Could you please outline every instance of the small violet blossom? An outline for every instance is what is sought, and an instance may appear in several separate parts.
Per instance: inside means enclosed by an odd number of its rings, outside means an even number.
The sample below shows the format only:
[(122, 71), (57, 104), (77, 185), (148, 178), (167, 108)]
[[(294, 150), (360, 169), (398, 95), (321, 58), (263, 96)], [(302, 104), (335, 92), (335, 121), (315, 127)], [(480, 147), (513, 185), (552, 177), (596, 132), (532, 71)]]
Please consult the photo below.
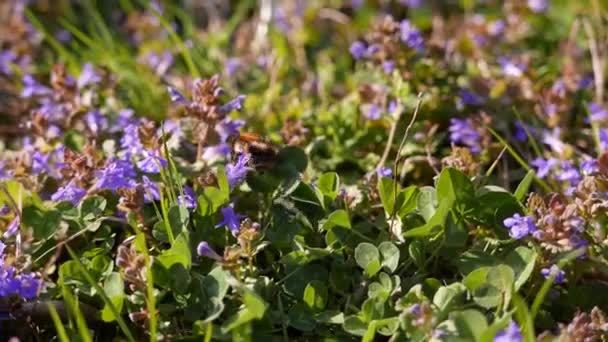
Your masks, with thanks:
[(549, 0), (527, 0), (527, 4), (531, 11), (535, 12), (536, 13), (542, 13), (547, 11), (549, 6)]
[(100, 189), (106, 189), (115, 191), (119, 188), (132, 188), (136, 185), (135, 178), (136, 174), (130, 161), (124, 160), (118, 160), (111, 160), (104, 168), (96, 173), (97, 180), (96, 187)]
[(36, 96), (47, 96), (52, 94), (52, 90), (49, 88), (39, 83), (34, 77), (30, 75), (23, 76), (23, 82), (24, 86), (21, 95), (24, 98), (28, 98)]
[(519, 239), (524, 237), (537, 231), (537, 227), (532, 217), (528, 216), (522, 216), (516, 213), (511, 217), (504, 220), (503, 223), (510, 230), (509, 234), (512, 238)]
[(87, 191), (84, 189), (77, 186), (74, 181), (70, 181), (68, 184), (63, 187), (59, 187), (59, 188), (51, 197), (51, 201), (66, 201), (71, 202), (75, 206), (79, 204), (82, 199), (86, 196)]
[(549, 268), (543, 268), (541, 271), (541, 275), (546, 279), (550, 277), (551, 275), (555, 275), (554, 282), (558, 284), (564, 283), (565, 281), (565, 272), (562, 270), (556, 265), (553, 265)]
[(167, 163), (166, 159), (161, 157), (158, 151), (154, 150), (144, 150), (143, 154), (144, 158), (137, 163), (137, 167), (144, 172), (149, 173), (159, 173), (161, 168), (166, 167)]
[(588, 106), (588, 111), (590, 115), (590, 118), (591, 122), (597, 122), (604, 121), (608, 120), (608, 110), (607, 110), (600, 105), (596, 103), (590, 103)]
[(481, 152), (482, 148), (480, 144), (481, 134), (477, 131), (473, 125), (471, 120), (455, 118), (450, 119), (449, 133), (450, 131), (450, 141), (455, 144), (463, 145), (469, 147), (473, 154), (477, 154)]
[(367, 109), (364, 114), (365, 117), (370, 120), (377, 120), (381, 118), (382, 114), (382, 110), (378, 105), (372, 104), (367, 107)]
[(247, 163), (248, 163), (251, 157), (247, 154), (240, 154), (235, 164), (228, 164), (226, 167), (227, 180), (231, 189), (244, 181), (248, 172), (252, 170), (250, 167), (247, 167)]
[(190, 187), (189, 186), (185, 186), (183, 190), (184, 192), (183, 196), (181, 195), (178, 196), (177, 200), (180, 205), (184, 205), (187, 209), (192, 210), (196, 209), (197, 205), (197, 199), (195, 191)]
[(517, 324), (513, 321), (511, 321), (506, 329), (502, 330), (495, 335), (493, 342), (523, 342), (523, 337), (520, 329)]
[(146, 176), (144, 176), (146, 175), (142, 176), (142, 183), (144, 190), (144, 201), (147, 203), (160, 200), (160, 190), (158, 184), (152, 181)]
[(599, 172), (599, 165), (598, 161), (594, 159), (595, 160), (588, 160), (582, 161), (580, 167), (583, 174), (587, 176), (595, 174)]
[(237, 235), (240, 230), (240, 226), (241, 222), (246, 216), (237, 214), (234, 210), (233, 206), (231, 205), (221, 209), (223, 217), (222, 221), (215, 226), (217, 228), (225, 226), (230, 230), (233, 235)]
[(84, 65), (80, 75), (77, 81), (77, 88), (81, 89), (89, 85), (99, 83), (102, 79), (100, 75), (95, 71), (94, 67), (90, 62)]
[(16, 214), (12, 221), (8, 225), (6, 230), (3, 235), (5, 238), (8, 237), (15, 235), (19, 229), (21, 221), (20, 216)]
[(376, 170), (376, 171), (379, 177), (384, 177), (391, 178), (393, 173), (393, 170), (389, 167), (381, 167)]
[(536, 167), (537, 169), (537, 177), (541, 179), (545, 178), (558, 164), (557, 160), (553, 158), (545, 159), (539, 157), (539, 158), (534, 159), (531, 163), (531, 165)]
[(219, 135), (222, 142), (226, 142), (230, 136), (236, 135), (239, 133), (239, 129), (246, 123), (242, 120), (232, 120), (229, 118), (225, 118), (215, 125), (215, 130)]
[(197, 249), (197, 254), (200, 256), (210, 258), (219, 261), (223, 260), (222, 259), (222, 257), (210, 246), (208, 242), (204, 241), (203, 241), (198, 244)]
[(402, 42), (411, 48), (419, 51), (423, 50), (424, 46), (424, 41), (422, 36), (419, 30), (415, 27), (407, 20), (403, 20), (400, 24), (400, 34)]

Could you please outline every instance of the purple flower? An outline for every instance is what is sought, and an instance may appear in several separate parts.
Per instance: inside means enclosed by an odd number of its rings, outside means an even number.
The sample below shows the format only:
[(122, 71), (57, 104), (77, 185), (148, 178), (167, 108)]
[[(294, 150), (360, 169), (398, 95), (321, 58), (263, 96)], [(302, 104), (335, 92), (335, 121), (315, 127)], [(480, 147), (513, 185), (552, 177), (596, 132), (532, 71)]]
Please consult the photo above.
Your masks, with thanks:
[(248, 172), (252, 170), (250, 167), (247, 167), (247, 163), (248, 163), (251, 157), (247, 154), (240, 154), (235, 164), (228, 164), (226, 167), (227, 180), (231, 189), (244, 181)]
[(463, 145), (469, 147), (473, 154), (477, 154), (481, 152), (482, 148), (480, 144), (481, 134), (477, 131), (473, 125), (471, 120), (467, 119), (452, 118), (450, 121), (450, 125), (449, 129), (450, 135), (450, 139), (451, 143)]
[(551, 275), (555, 275), (554, 282), (558, 284), (564, 283), (565, 281), (565, 272), (558, 267), (558, 266), (554, 264), (549, 268), (545, 268), (541, 269), (541, 275), (546, 279), (550, 277)]
[(395, 68), (395, 62), (391, 60), (388, 60), (383, 62), (383, 69), (386, 74), (391, 74)]
[(543, 133), (542, 142), (550, 147), (553, 151), (559, 155), (563, 154), (565, 150), (565, 145), (560, 137), (561, 133), (561, 129), (558, 127), (549, 132)]
[(399, 3), (406, 6), (410, 8), (417, 8), (421, 6), (422, 4), (422, 0), (399, 0)]
[(557, 166), (558, 161), (554, 158), (550, 158), (546, 160), (542, 158), (537, 158), (531, 162), (531, 165), (535, 166), (537, 169), (537, 177), (541, 178), (541, 179), (545, 177), (553, 170), (555, 166)]
[(566, 161), (561, 162), (561, 171), (557, 174), (556, 178), (561, 181), (568, 182), (573, 185), (577, 184), (581, 180), (581, 176), (578, 170), (574, 166), (572, 162)]
[(358, 60), (366, 56), (366, 44), (360, 41), (356, 41), (351, 44), (349, 51), (355, 60)]
[(160, 55), (154, 52), (150, 52), (144, 57), (144, 61), (149, 67), (153, 69), (156, 75), (161, 76), (165, 74), (174, 62), (174, 57), (170, 51), (165, 51)]
[(504, 33), (506, 26), (505, 21), (501, 19), (497, 20), (496, 20), (489, 23), (487, 29), (489, 34), (494, 37), (502, 35)]
[(549, 1), (547, 0), (527, 0), (527, 4), (530, 9), (531, 10), (536, 13), (541, 13), (546, 12), (549, 6)]
[(389, 167), (381, 167), (376, 170), (376, 171), (379, 177), (384, 177), (391, 178), (393, 173), (392, 169)]
[(230, 230), (233, 235), (237, 235), (240, 230), (240, 224), (243, 218), (247, 216), (237, 214), (231, 205), (223, 208), (221, 210), (223, 216), (223, 220), (214, 227), (218, 228), (224, 226), (225, 226)]
[(462, 88), (459, 92), (459, 105), (466, 105), (477, 106), (481, 105), (485, 102), (483, 98), (477, 95), (468, 89), (464, 88)]
[(139, 127), (135, 124), (131, 124), (124, 127), (124, 131), (123, 135), (120, 140), (120, 146), (125, 149), (126, 157), (128, 158), (132, 155), (138, 155), (143, 153), (144, 149), (143, 145), (139, 137)]
[(13, 74), (12, 73), (11, 64), (15, 63), (17, 59), (17, 56), (10, 50), (7, 50), (0, 52), (0, 74), (9, 75)]
[[(521, 121), (517, 120), (514, 124), (515, 128), (514, 138), (519, 142), (523, 142), (527, 141), (528, 138), (526, 130), (524, 125)], [(528, 127), (528, 131), (532, 130), (531, 126), (529, 129)]]
[(372, 104), (368, 106), (367, 105), (367, 109), (364, 115), (367, 119), (372, 120), (379, 120), (382, 114), (382, 110), (378, 105)]
[(228, 58), (226, 62), (224, 68), (225, 71), (228, 76), (232, 76), (242, 67), (242, 63), (239, 58)]
[(245, 95), (240, 95), (235, 98), (227, 103), (223, 105), (219, 108), (219, 112), (224, 115), (225, 115), (233, 111), (238, 111), (242, 110), (243, 104), (245, 99)]
[(92, 110), (87, 113), (84, 118), (87, 126), (92, 133), (97, 134), (107, 129), (108, 125), (107, 118), (100, 112), (96, 110)]
[(217, 145), (211, 146), (205, 148), (203, 153), (202, 158), (209, 163), (213, 163), (219, 159), (229, 157), (232, 151), (232, 147), (226, 143), (222, 143)]
[(147, 173), (159, 173), (161, 168), (166, 167), (167, 163), (167, 159), (160, 157), (159, 151), (153, 150), (144, 150), (143, 152), (144, 158), (137, 163), (137, 167), (141, 170)]
[(593, 159), (594, 160), (586, 160), (582, 162), (581, 163), (581, 169), (583, 173), (583, 174), (588, 175), (586, 176), (595, 174), (599, 172), (599, 164), (597, 160)]
[(15, 215), (15, 216), (8, 226), (7, 225), (7, 229), (2, 236), (6, 237), (4, 238), (12, 236), (16, 234), (20, 226), (20, 217), (19, 215)]
[[(0, 207), (0, 216), (4, 216), (8, 215), (11, 211), (10, 207), (7, 205), (3, 205), (5, 206)], [(2, 254), (0, 251), (0, 255)], [(0, 242), (1, 244), (1, 240)]]
[(608, 111), (600, 105), (596, 103), (591, 103), (588, 105), (588, 109), (590, 116), (590, 118), (591, 122), (595, 122), (604, 121), (608, 119)]
[(96, 71), (91, 63), (86, 63), (83, 67), (80, 75), (77, 81), (77, 88), (81, 89), (89, 85), (99, 83), (102, 79), (100, 75)]
[(52, 94), (52, 90), (49, 88), (37, 82), (34, 77), (30, 75), (23, 76), (23, 82), (24, 86), (22, 91), (21, 96), (25, 98), (28, 98), (36, 96), (47, 96)]
[(222, 257), (210, 246), (208, 242), (204, 241), (203, 241), (198, 244), (197, 249), (197, 255), (209, 258), (219, 261), (223, 260), (222, 259)]
[(523, 342), (523, 337), (521, 333), (520, 329), (517, 324), (513, 321), (511, 321), (506, 329), (502, 330), (495, 335), (493, 342)]
[(498, 58), (498, 62), (501, 66), (503, 74), (508, 77), (518, 78), (522, 76), (525, 70), (525, 68), (522, 64), (518, 64), (514, 63), (511, 59), (504, 57)]
[(61, 29), (56, 32), (55, 33), (54, 35), (57, 40), (62, 43), (67, 43), (72, 39), (72, 35), (71, 34), (68, 30), (62, 29)]
[(421, 50), (424, 48), (424, 41), (421, 34), (419, 30), (415, 27), (407, 20), (403, 20), (400, 24), (400, 33), (402, 42), (404, 43), (412, 49)]
[(40, 286), (40, 280), (36, 278), (35, 273), (23, 273), (19, 275), (15, 275), (15, 268), (11, 266), (6, 266), (3, 259), (0, 262), (0, 297), (4, 297), (17, 294), (26, 299), (32, 299), (38, 295), (38, 289)]
[(160, 190), (158, 184), (152, 181), (146, 176), (144, 176), (146, 175), (142, 176), (142, 183), (144, 190), (144, 199), (146, 203), (150, 203), (151, 202), (160, 200)]
[(74, 206), (78, 205), (87, 192), (86, 190), (79, 187), (73, 182), (75, 181), (70, 181), (67, 185), (58, 189), (51, 197), (51, 201), (66, 201), (71, 202)]
[(32, 160), (32, 166), (31, 168), (32, 174), (37, 175), (41, 173), (51, 173), (50, 163), (50, 159), (51, 155), (42, 153), (36, 150), (31, 156)]
[(408, 313), (414, 316), (420, 316), (422, 312), (422, 308), (420, 304), (412, 304), (407, 310)]
[(246, 123), (242, 120), (232, 120), (229, 118), (225, 118), (215, 125), (215, 130), (220, 136), (222, 142), (226, 142), (230, 136), (236, 135), (239, 133), (239, 129)]
[(504, 220), (503, 223), (510, 230), (509, 235), (516, 239), (520, 239), (536, 231), (537, 228), (532, 217), (528, 216), (523, 216), (523, 217), (516, 213), (511, 217)]
[(600, 146), (603, 151), (604, 150), (608, 149), (608, 129), (604, 128), (602, 128), (599, 130), (599, 134)]
[(136, 185), (135, 178), (136, 174), (131, 163), (126, 160), (114, 160), (109, 162), (102, 170), (96, 173), (97, 179), (96, 187), (100, 189), (106, 189), (115, 191), (119, 188), (132, 188)]
[(184, 205), (187, 209), (192, 210), (196, 208), (197, 206), (197, 199), (195, 191), (190, 187), (185, 185), (183, 189), (184, 193), (182, 197), (182, 195), (179, 195), (177, 199), (179, 205)]
[(167, 90), (170, 96), (171, 101), (175, 103), (186, 103), (188, 102), (184, 96), (177, 90), (174, 88), (168, 85)]

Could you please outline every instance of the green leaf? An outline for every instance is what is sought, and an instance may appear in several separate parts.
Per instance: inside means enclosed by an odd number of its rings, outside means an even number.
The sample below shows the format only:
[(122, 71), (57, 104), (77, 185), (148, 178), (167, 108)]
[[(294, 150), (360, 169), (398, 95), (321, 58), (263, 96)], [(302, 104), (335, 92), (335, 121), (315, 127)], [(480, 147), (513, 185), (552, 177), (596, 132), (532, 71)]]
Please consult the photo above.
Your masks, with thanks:
[(336, 310), (332, 311), (327, 311), (319, 313), (314, 315), (314, 318), (317, 322), (327, 324), (343, 324), (345, 319), (344, 318), (344, 314), (339, 311)]
[(505, 260), (506, 264), (510, 266), (513, 270), (515, 274), (515, 279), (514, 288), (517, 292), (525, 283), (533, 272), (537, 255), (535, 251), (529, 248), (522, 246), (520, 246), (508, 254)]
[(378, 247), (379, 252), (382, 256), (382, 266), (386, 268), (390, 273), (394, 272), (397, 267), (399, 263), (400, 253), (399, 249), (391, 242), (387, 241), (383, 241)]
[[(386, 213), (390, 215), (397, 211), (395, 207), (400, 208), (401, 206), (400, 200), (404, 200), (402, 196), (400, 199), (398, 195), (401, 193), (401, 186), (392, 179), (387, 177), (380, 177), (377, 187), (380, 198), (383, 205)], [(397, 203), (394, 202), (397, 201)]]
[[(123, 303), (125, 298), (124, 289), (124, 282), (120, 274), (116, 272), (112, 272), (106, 279), (103, 288), (106, 294), (118, 312), (118, 314), (122, 312)], [(105, 322), (111, 322), (117, 320), (110, 306), (105, 305), (101, 313), (102, 320)]]
[(322, 282), (318, 281), (312, 281), (306, 286), (303, 299), (308, 308), (314, 312), (318, 312), (324, 310), (326, 306), (328, 298), (328, 291), (326, 286)]
[(404, 237), (424, 237), (434, 235), (438, 233), (443, 229), (445, 222), (450, 210), (452, 204), (447, 198), (441, 201), (439, 206), (430, 220), (426, 224), (419, 227), (413, 228), (403, 233)]
[(320, 203), (326, 208), (329, 203), (333, 202), (336, 198), (339, 192), (340, 182), (338, 174), (334, 172), (329, 172), (320, 176), (317, 182), (317, 189), (321, 196), (319, 196)]
[(106, 199), (100, 196), (93, 196), (87, 198), (80, 203), (79, 208), (80, 215), (80, 219), (84, 221), (90, 221), (95, 219), (101, 215), (104, 211), (106, 207), (107, 203)]
[(34, 206), (28, 206), (23, 209), (22, 216), (23, 224), (28, 227), (32, 227), (34, 236), (38, 240), (45, 240), (53, 236), (59, 227), (59, 223), (61, 219), (61, 214), (58, 210), (43, 211)]
[(331, 213), (326, 220), (322, 224), (321, 230), (326, 231), (331, 229), (336, 226), (347, 228), (352, 228), (348, 214), (344, 209), (340, 209)]
[(487, 328), (488, 325), (485, 316), (481, 312), (471, 309), (466, 310), (453, 312), (449, 315), (454, 322), (454, 323), (458, 332), (459, 337), (465, 340), (474, 341), (478, 341), (482, 334)]
[(456, 213), (452, 210), (449, 210), (451, 214), (447, 216), (445, 227), (445, 246), (448, 248), (461, 248), (465, 247), (468, 237), (468, 230), (462, 219), (458, 217)]
[(217, 318), (223, 312), (224, 308), (223, 300), (226, 295), (229, 288), (228, 280), (229, 274), (220, 267), (218, 266), (206, 275), (201, 282), (201, 286), (206, 295), (209, 300), (207, 311), (207, 317), (202, 321), (205, 323), (209, 323)]
[(436, 305), (440, 312), (443, 314), (447, 313), (448, 309), (452, 306), (456, 298), (462, 294), (466, 291), (466, 287), (459, 283), (454, 283), (447, 286), (443, 286), (438, 289), (435, 294), (433, 298), (433, 304)]
[(513, 305), (515, 308), (515, 315), (525, 341), (528, 342), (533, 342), (536, 340), (535, 335), (536, 337), (533, 318), (532, 317), (524, 299), (519, 296), (518, 294), (514, 294), (512, 300)]
[(533, 170), (529, 170), (524, 177), (517, 187), (514, 193), (514, 197), (519, 201), (521, 202), (525, 197), (531, 185), (535, 178), (535, 171)]
[(192, 258), (190, 249), (188, 232), (184, 231), (176, 238), (172, 246), (168, 249), (162, 252), (159, 256), (155, 258), (152, 267), (154, 274), (154, 280), (159, 286), (168, 287), (179, 293), (184, 294), (188, 289), (191, 279), (189, 272), (192, 264)]
[(309, 332), (314, 330), (317, 321), (311, 312), (307, 307), (300, 303), (298, 303), (291, 308), (288, 312), (287, 316), (288, 316), (289, 325), (301, 331)]
[(420, 190), (415, 186), (409, 186), (401, 191), (400, 196), (403, 198), (401, 206), (398, 210), (398, 214), (402, 217), (414, 211), (417, 207), (417, 200)]
[(416, 207), (417, 209), (425, 220), (425, 222), (428, 222), (434, 214), (438, 205), (437, 194), (434, 188), (429, 186), (421, 187), (416, 199)]
[(372, 277), (380, 270), (381, 266), (380, 258), (380, 254), (377, 248), (373, 245), (367, 242), (363, 242), (358, 245), (355, 250), (355, 259), (358, 265), (364, 270), (368, 277)]
[(463, 201), (471, 197), (474, 193), (474, 186), (470, 179), (465, 175), (459, 171), (453, 168), (444, 168), (439, 176), (436, 187), (437, 191), (437, 198), (441, 200), (447, 200), (451, 203), (458, 201)]
[(169, 209), (168, 218), (169, 216), (169, 222), (174, 236), (176, 236), (183, 232), (187, 231), (189, 220), (189, 213), (185, 206), (179, 205), (175, 205)]
[(353, 335), (358, 336), (364, 336), (367, 330), (368, 324), (364, 321), (358, 316), (352, 315), (354, 316), (349, 316), (345, 318), (343, 325), (343, 329), (347, 332)]
[(267, 308), (267, 305), (261, 297), (251, 290), (243, 286), (239, 290), (242, 296), (242, 300), (244, 307), (228, 320), (222, 327), (222, 332), (226, 333), (251, 321), (257, 319), (261, 319), (264, 315)]

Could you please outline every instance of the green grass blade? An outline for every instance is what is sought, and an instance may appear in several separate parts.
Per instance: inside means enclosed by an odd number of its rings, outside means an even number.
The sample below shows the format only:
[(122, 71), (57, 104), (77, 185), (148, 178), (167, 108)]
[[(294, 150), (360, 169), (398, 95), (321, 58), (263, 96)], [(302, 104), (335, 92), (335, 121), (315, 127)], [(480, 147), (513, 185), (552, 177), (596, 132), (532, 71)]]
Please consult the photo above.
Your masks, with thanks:
[(48, 307), (51, 318), (55, 326), (57, 332), (57, 336), (60, 342), (70, 342), (70, 339), (69, 339), (63, 323), (60, 318), (55, 307), (51, 303), (47, 303)]
[(515, 315), (517, 319), (520, 329), (521, 327), (522, 334), (524, 341), (529, 342), (535, 342), (535, 332), (533, 319), (524, 300), (516, 292), (512, 298), (512, 302), (515, 308)]
[(74, 317), (77, 329), (79, 333), (81, 340), (85, 342), (92, 342), (92, 338), (90, 335), (89, 330), (81, 310), (80, 309), (78, 300), (74, 298), (68, 287), (64, 285), (63, 278), (61, 282), (62, 294), (64, 300), (70, 311)]
[(118, 323), (120, 328), (123, 332), (129, 341), (136, 342), (128, 327), (126, 323), (110, 299), (106, 294), (101, 286), (97, 283), (86, 269), (78, 257), (68, 245), (66, 248), (71, 257), (76, 263), (77, 267), (84, 277), (89, 284), (101, 295), (104, 302), (110, 309), (114, 315)]
[(522, 120), (521, 113), (514, 107), (513, 109), (515, 114), (517, 118), (520, 122), (532, 147), (532, 148), (537, 156), (537, 157), (541, 157), (542, 155), (541, 149), (539, 147), (533, 135), (531, 134), (526, 125), (522, 124), (525, 122)]

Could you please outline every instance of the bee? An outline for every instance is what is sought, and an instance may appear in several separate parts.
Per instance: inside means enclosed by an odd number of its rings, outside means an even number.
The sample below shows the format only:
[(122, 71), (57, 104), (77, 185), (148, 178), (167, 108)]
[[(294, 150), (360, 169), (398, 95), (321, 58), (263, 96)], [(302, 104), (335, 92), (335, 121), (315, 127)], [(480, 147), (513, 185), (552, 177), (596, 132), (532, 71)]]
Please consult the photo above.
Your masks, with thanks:
[(237, 155), (245, 153), (250, 155), (252, 166), (258, 169), (271, 169), (274, 165), (278, 156), (278, 148), (270, 142), (257, 134), (251, 133), (241, 133), (235, 137), (232, 146), (234, 151)]

